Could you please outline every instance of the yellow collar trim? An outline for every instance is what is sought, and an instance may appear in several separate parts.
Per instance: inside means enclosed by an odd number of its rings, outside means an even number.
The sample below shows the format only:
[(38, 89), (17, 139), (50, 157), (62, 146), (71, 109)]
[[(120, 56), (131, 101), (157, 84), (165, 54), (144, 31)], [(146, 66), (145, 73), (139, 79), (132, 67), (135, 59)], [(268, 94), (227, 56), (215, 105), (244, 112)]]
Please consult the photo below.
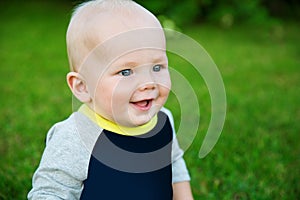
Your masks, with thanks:
[(119, 125), (102, 117), (89, 108), (88, 106), (83, 104), (79, 109), (78, 111), (84, 114), (102, 128), (109, 131), (122, 135), (131, 136), (135, 136), (144, 134), (148, 132), (154, 128), (157, 123), (157, 115), (156, 115), (147, 123), (143, 125), (135, 127), (128, 127)]

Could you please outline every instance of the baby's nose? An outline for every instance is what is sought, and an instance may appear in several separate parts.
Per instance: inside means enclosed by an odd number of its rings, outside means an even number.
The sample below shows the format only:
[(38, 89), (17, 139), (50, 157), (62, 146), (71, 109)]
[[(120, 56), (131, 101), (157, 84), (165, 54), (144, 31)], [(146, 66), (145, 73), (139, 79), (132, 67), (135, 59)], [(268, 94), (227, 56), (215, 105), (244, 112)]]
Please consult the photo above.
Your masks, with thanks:
[(139, 89), (140, 91), (149, 90), (153, 90), (157, 87), (155, 82), (151, 81), (152, 82), (143, 83), (145, 84), (140, 85)]

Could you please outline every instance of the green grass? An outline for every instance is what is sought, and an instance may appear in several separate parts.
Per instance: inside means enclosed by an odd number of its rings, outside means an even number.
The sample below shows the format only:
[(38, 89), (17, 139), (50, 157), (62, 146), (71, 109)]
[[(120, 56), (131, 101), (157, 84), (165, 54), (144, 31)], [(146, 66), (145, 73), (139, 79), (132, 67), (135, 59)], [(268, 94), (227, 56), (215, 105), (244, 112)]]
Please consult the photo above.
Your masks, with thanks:
[[(171, 60), (172, 65), (189, 80), (197, 94), (201, 111), (201, 119), (197, 136), (185, 154), (192, 178), (191, 182), (195, 199), (297, 199), (300, 195), (299, 181), (300, 151), (299, 141), (300, 123), (300, 48), (299, 25), (292, 23), (284, 23), (280, 25), (272, 25), (263, 27), (247, 26), (239, 26), (224, 30), (211, 25), (200, 25), (185, 29), (185, 33), (197, 40), (210, 54), (218, 66), (223, 78), (226, 89), (227, 101), (227, 111), (226, 122), (221, 137), (212, 152), (202, 160), (197, 156), (210, 119), (210, 97), (202, 79), (194, 76), (193, 68), (183, 61)], [(72, 112), (72, 98), (65, 82), (65, 75), (68, 71), (68, 67), (65, 44), (65, 33), (69, 18), (71, 6), (60, 3), (45, 3), (11, 4), (7, 3), (7, 8), (1, 5), (0, 59), (1, 63), (0, 72), (1, 76), (0, 83), (1, 94), (0, 123), (0, 199), (24, 199), (31, 186), (31, 177), (39, 162), (43, 150), (46, 133), (52, 124), (67, 117)], [(173, 93), (167, 104), (169, 108), (176, 108), (180, 104)], [(180, 120), (180, 112), (174, 109), (175, 122)]]
[(238, 27), (231, 30), (217, 30), (206, 27), (192, 28), (190, 34), (198, 38), (199, 42), (204, 45), (216, 62), (222, 74), (226, 88), (228, 104), (226, 123), (223, 132), (217, 145), (213, 151), (207, 158), (200, 160), (193, 154), (197, 149), (198, 143), (187, 152), (187, 159), (195, 178), (193, 182), (194, 192), (205, 199), (298, 199), (300, 194), (299, 181), (300, 148), (298, 144), (299, 140), (299, 126), (300, 112), (299, 105), (300, 93), (299, 84), (300, 80), (299, 59), (300, 51), (299, 38), (297, 34), (298, 28), (292, 24), (284, 24), (284, 27), (275, 27), (275, 29), (282, 29), (282, 34), (274, 33), (274, 27)]

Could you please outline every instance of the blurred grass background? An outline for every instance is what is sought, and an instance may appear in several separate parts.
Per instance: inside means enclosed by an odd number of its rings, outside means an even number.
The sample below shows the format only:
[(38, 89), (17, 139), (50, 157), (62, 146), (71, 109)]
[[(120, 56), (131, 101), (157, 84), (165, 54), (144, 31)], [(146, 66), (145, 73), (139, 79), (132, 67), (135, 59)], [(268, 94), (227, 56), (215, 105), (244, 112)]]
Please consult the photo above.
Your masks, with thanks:
[[(260, 20), (240, 20), (241, 14), (220, 1), (217, 6), (212, 3), (207, 5), (214, 8), (221, 7), (209, 15), (204, 13), (208, 8), (202, 9), (202, 15), (198, 14), (186, 21), (176, 23), (176, 17), (167, 14), (160, 18), (174, 25), (184, 33), (195, 39), (207, 50), (218, 66), (225, 84), (227, 97), (227, 113), (225, 125), (221, 137), (212, 152), (203, 159), (198, 159), (198, 153), (210, 119), (210, 99), (209, 94), (201, 78), (193, 76), (192, 68), (186, 62), (170, 57), (171, 65), (195, 85), (201, 111), (201, 119), (198, 133), (193, 143), (184, 155), (192, 177), (191, 182), (195, 199), (300, 199), (299, 173), (300, 155), (299, 137), (300, 129), (300, 110), (299, 106), (300, 94), (300, 29), (299, 22), (290, 16), (277, 18), (270, 15), (261, 14)], [(72, 111), (72, 97), (65, 81), (65, 75), (68, 71), (68, 66), (65, 43), (65, 32), (74, 2), (70, 1), (43, 1), (11, 2), (1, 1), (0, 6), (1, 25), (0, 38), (0, 72), (1, 76), (0, 83), (1, 94), (0, 103), (0, 199), (25, 199), (31, 185), (32, 174), (38, 165), (45, 143), (46, 132), (53, 123), (65, 119)], [(175, 122), (180, 120), (180, 112), (173, 108), (179, 105), (174, 94), (171, 94), (167, 106), (174, 111)], [(149, 7), (154, 4), (144, 3)], [(163, 4), (165, 10), (169, 9)]]

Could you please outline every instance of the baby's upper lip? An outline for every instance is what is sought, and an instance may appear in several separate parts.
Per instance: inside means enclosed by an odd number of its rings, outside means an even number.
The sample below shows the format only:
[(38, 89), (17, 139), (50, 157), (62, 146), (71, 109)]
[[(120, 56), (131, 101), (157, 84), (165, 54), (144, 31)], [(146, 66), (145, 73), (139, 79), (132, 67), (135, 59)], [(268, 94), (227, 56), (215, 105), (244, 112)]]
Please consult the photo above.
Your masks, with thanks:
[(131, 103), (150, 100), (155, 100), (158, 96), (158, 92), (156, 91), (152, 91), (152, 92), (140, 94), (136, 94), (131, 97), (130, 101)]
[(130, 103), (134, 103), (144, 101), (151, 101), (155, 99), (156, 98), (149, 97), (151, 98), (146, 98), (134, 99), (130, 101)]

